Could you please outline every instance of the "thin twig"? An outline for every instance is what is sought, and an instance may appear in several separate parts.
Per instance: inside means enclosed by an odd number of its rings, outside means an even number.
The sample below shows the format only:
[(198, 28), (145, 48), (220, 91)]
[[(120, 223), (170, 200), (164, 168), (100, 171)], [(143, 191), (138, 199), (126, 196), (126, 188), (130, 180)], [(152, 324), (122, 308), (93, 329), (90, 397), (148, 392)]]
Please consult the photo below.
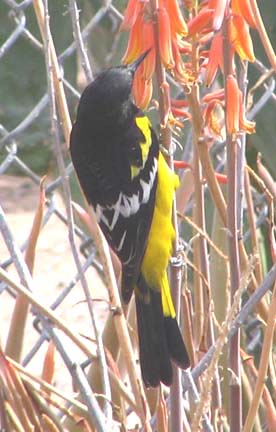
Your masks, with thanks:
[[(111, 423), (108, 425), (96, 398), (92, 391), (92, 390), (82, 369), (77, 361), (72, 360), (72, 352), (70, 352), (70, 357), (68, 354), (68, 349), (66, 350), (63, 338), (59, 333), (58, 329), (55, 329), (49, 325), (48, 330), (51, 336), (69, 371), (81, 394), (82, 399), (87, 406), (88, 410), (88, 418), (90, 418), (92, 425), (96, 427), (98, 431), (107, 432), (111, 426)], [(45, 321), (45, 327), (47, 324)]]
[(25, 260), (21, 251), (15, 242), (12, 234), (9, 228), (4, 212), (0, 204), (0, 230), (1, 232), (9, 252), (17, 271), (22, 284), (26, 286), (30, 292), (34, 292), (34, 287), (33, 280)]
[[(238, 167), (238, 156), (242, 156), (238, 149), (238, 137), (233, 135), (228, 129), (227, 118), (227, 113), (238, 108), (230, 106), (229, 96), (227, 91), (225, 91), (225, 116), (226, 138), (227, 166), (228, 181), (227, 184), (227, 206), (226, 213), (227, 217), (226, 226), (228, 234), (227, 239), (228, 247), (230, 278), (230, 289), (231, 303), (234, 307), (234, 300), (238, 291), (240, 282), (240, 259), (238, 245), (238, 230), (240, 226), (237, 219), (241, 216), (241, 212), (238, 212), (238, 205), (241, 201), (238, 189), (238, 178), (241, 181), (242, 176), (238, 169), (242, 169), (244, 162), (240, 161)], [(242, 405), (241, 382), (240, 338), (240, 331), (238, 330), (229, 343), (229, 366), (231, 371), (230, 384), (230, 411), (229, 420), (231, 431), (236, 432), (240, 432), (242, 427)], [(233, 73), (233, 61), (231, 51), (231, 45), (228, 22), (225, 17), (223, 25), (223, 58), (224, 80), (224, 88), (227, 89), (227, 80)], [(227, 17), (229, 17), (229, 7), (227, 7)]]
[(203, 379), (203, 387), (202, 391), (200, 395), (200, 401), (197, 407), (195, 415), (193, 421), (192, 431), (198, 431), (200, 428), (200, 420), (202, 416), (206, 409), (207, 403), (210, 397), (212, 384), (216, 369), (219, 358), (222, 352), (223, 347), (225, 343), (228, 338), (230, 327), (239, 308), (241, 297), (243, 293), (247, 287), (254, 267), (255, 258), (253, 257), (246, 271), (242, 276), (239, 287), (234, 296), (233, 302), (231, 307), (227, 314), (225, 321), (222, 325), (220, 333), (215, 343), (214, 348), (214, 352), (207, 371), (205, 373)]
[[(276, 279), (276, 265), (275, 263), (267, 274), (262, 283), (250, 297), (248, 301), (244, 305), (241, 309), (239, 313), (230, 326), (230, 330), (227, 336), (229, 340), (236, 334), (237, 330), (241, 327), (258, 303), (269, 290), (274, 283)], [(195, 381), (199, 378), (210, 363), (216, 347), (212, 346), (203, 357), (191, 372)]]
[(253, 396), (248, 413), (246, 419), (244, 427), (244, 432), (249, 432), (253, 429), (254, 421), (256, 415), (262, 394), (264, 389), (267, 372), (269, 361), (273, 346), (273, 337), (275, 328), (276, 320), (276, 284), (274, 284), (274, 289), (272, 293), (272, 297), (270, 306), (268, 319), (266, 328), (264, 338), (261, 357), (259, 365), (258, 374), (254, 392)]
[(253, 203), (251, 190), (250, 186), (250, 180), (248, 170), (246, 166), (244, 173), (245, 191), (245, 197), (247, 205), (247, 216), (249, 224), (251, 234), (251, 238), (253, 253), (258, 255), (258, 259), (255, 267), (256, 279), (259, 285), (261, 282), (263, 277), (262, 272), (261, 261), (261, 257), (259, 249), (259, 244), (257, 236), (256, 224), (255, 220), (256, 220)]
[[(49, 35), (49, 47), (51, 58), (52, 66), (52, 70), (54, 81), (55, 92), (59, 109), (59, 113), (61, 117), (64, 136), (66, 143), (69, 143), (70, 134), (71, 130), (71, 122), (67, 105), (66, 100), (62, 79), (61, 71), (58, 64), (55, 48), (51, 35)], [(33, 5), (38, 23), (42, 37), (45, 33), (45, 13), (43, 4), (42, 0), (33, 0)]]
[(7, 360), (22, 374), (23, 374), (28, 378), (23, 378), (23, 380), (30, 380), (29, 382), (35, 381), (43, 390), (54, 394), (65, 401), (71, 404), (71, 405), (75, 405), (78, 409), (82, 411), (82, 412), (84, 416), (87, 412), (87, 407), (82, 403), (72, 397), (69, 396), (52, 385), (31, 373), (17, 362), (7, 356)]
[(218, 247), (212, 240), (209, 236), (207, 232), (208, 231), (203, 231), (192, 219), (185, 215), (178, 212), (178, 217), (179, 217), (184, 221), (188, 223), (199, 235), (205, 238), (209, 245), (216, 253), (220, 257), (227, 262), (228, 260), (228, 256), (224, 254), (222, 250), (218, 248)]
[(81, 64), (84, 70), (86, 77), (87, 81), (90, 82), (93, 80), (93, 76), (88, 57), (87, 52), (85, 48), (83, 39), (82, 38), (80, 26), (79, 21), (79, 12), (76, 1), (74, 0), (70, 0), (70, 11), (72, 22), (74, 38), (76, 42), (77, 46), (77, 49), (81, 59)]
[(48, 318), (54, 324), (59, 328), (80, 348), (88, 357), (93, 359), (97, 358), (92, 350), (88, 348), (86, 340), (85, 343), (82, 338), (74, 331), (70, 329), (70, 327), (67, 322), (58, 317), (57, 314), (47, 307), (42, 305), (40, 299), (37, 298), (37, 295), (33, 294), (21, 284), (15, 281), (4, 269), (0, 268), (0, 280), (3, 281), (12, 288), (18, 293), (24, 295), (28, 300), (35, 308), (40, 314)]
[(262, 43), (271, 65), (276, 73), (276, 57), (272, 46), (270, 41), (261, 16), (256, 0), (250, 0), (250, 3), (257, 27), (257, 30), (261, 39)]

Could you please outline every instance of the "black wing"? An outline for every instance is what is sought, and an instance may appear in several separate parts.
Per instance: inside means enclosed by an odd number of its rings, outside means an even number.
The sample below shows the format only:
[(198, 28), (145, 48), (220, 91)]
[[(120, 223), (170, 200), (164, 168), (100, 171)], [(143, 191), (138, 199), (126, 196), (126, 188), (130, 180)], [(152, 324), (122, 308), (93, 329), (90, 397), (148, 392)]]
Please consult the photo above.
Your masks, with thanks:
[[(100, 226), (109, 244), (121, 260), (122, 266), (122, 295), (124, 302), (128, 302), (135, 286), (140, 272), (142, 260), (144, 255), (153, 214), (157, 182), (158, 142), (155, 132), (151, 129), (151, 143), (146, 161), (142, 160), (140, 143), (144, 141), (145, 137), (137, 125), (134, 118), (132, 124), (120, 135), (120, 139), (116, 139), (116, 135), (102, 141), (100, 145), (92, 147), (90, 139), (95, 139), (99, 145), (99, 137), (89, 138), (89, 143), (86, 136), (81, 136), (77, 122), (73, 127), (70, 146), (73, 163), (83, 190), (89, 203), (93, 205)], [(133, 179), (131, 173), (131, 166), (137, 167), (139, 172)]]

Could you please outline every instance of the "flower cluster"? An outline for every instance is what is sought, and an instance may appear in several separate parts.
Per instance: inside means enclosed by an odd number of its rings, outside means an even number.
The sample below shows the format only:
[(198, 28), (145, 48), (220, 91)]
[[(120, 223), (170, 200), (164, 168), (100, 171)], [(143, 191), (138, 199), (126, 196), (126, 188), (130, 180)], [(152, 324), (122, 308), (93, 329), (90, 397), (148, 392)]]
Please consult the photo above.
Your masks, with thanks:
[[(243, 61), (255, 62), (255, 57), (249, 28), (255, 28), (256, 24), (249, 0), (203, 0), (196, 9), (193, 1), (185, 0), (179, 3), (179, 0), (159, 0), (157, 9), (153, 10), (151, 0), (129, 0), (125, 13), (121, 28), (130, 32), (128, 44), (123, 60), (127, 64), (133, 61), (150, 48), (150, 52), (139, 68), (135, 76), (133, 87), (133, 92), (136, 104), (143, 109), (147, 107), (151, 99), (152, 93), (152, 77), (156, 67), (157, 55), (165, 69), (170, 71), (176, 81), (187, 88), (196, 81), (203, 81), (208, 87), (212, 85), (220, 70), (224, 75), (224, 63), (226, 54), (231, 65), (230, 76), (225, 76), (225, 91), (211, 92), (208, 98), (203, 98), (203, 114), (206, 126), (210, 134), (218, 138), (224, 138), (224, 124), (228, 133), (235, 133), (239, 131), (250, 133), (254, 132), (254, 124), (245, 120), (243, 99), (235, 77), (235, 55)], [(190, 119), (187, 107), (187, 101), (171, 100), (171, 114), (178, 118)], [(186, 7), (187, 25), (180, 8), (180, 4)], [(225, 54), (224, 41), (227, 36), (229, 50)], [(225, 102), (226, 98), (231, 102), (227, 104), (224, 120)]]
[[(152, 11), (150, 2), (146, 0), (130, 0), (126, 9), (121, 27), (121, 30), (130, 30), (129, 40), (126, 52), (122, 61), (127, 64), (131, 62), (141, 54), (150, 48), (150, 52), (143, 62), (135, 76), (133, 87), (133, 92), (136, 103), (142, 108), (146, 107), (151, 99), (152, 91), (152, 76), (155, 70), (157, 50), (163, 65), (167, 69), (171, 70), (177, 79), (182, 79), (185, 74), (185, 70), (180, 51), (183, 37), (187, 34), (187, 26), (183, 17), (177, 0), (160, 0), (158, 10)], [(158, 34), (158, 38), (154, 35)]]
[[(210, 93), (207, 98), (202, 98), (205, 105), (204, 113), (205, 123), (210, 133), (215, 136), (223, 138), (224, 122), (226, 126), (227, 133), (231, 134), (240, 131), (244, 131), (248, 133), (254, 133), (254, 123), (250, 122), (245, 119), (244, 108), (241, 91), (239, 89), (235, 75), (235, 67), (234, 59), (237, 54), (241, 60), (254, 62), (255, 58), (251, 36), (249, 30), (256, 27), (255, 19), (250, 6), (250, 0), (209, 0), (203, 3), (203, 5), (198, 14), (193, 17), (188, 23), (188, 38), (193, 38), (198, 41), (200, 52), (201, 64), (200, 73), (204, 76), (204, 81), (207, 86), (211, 86), (215, 79), (219, 70), (224, 74), (224, 56), (227, 55), (232, 68), (231, 74), (225, 78), (225, 83), (226, 93), (222, 90)], [(223, 43), (224, 37), (228, 37), (230, 52), (224, 53)], [(228, 99), (225, 120), (223, 114), (226, 97)], [(207, 51), (205, 47), (207, 42), (210, 47)], [(224, 21), (225, 27), (221, 28)]]
[[(254, 62), (255, 60), (253, 45), (249, 30), (249, 27), (255, 28), (255, 20), (250, 8), (250, 0), (233, 0), (231, 4), (232, 7), (228, 15), (227, 24), (227, 30), (232, 47), (232, 52), (228, 54), (233, 58), (235, 53), (243, 60)], [(197, 18), (201, 15), (205, 17), (205, 30), (210, 28), (210, 20), (209, 13), (211, 10), (213, 15), (212, 20), (213, 22), (212, 29), (217, 31), (213, 37), (208, 56), (205, 81), (208, 86), (210, 86), (214, 80), (219, 67), (223, 72), (223, 48), (222, 46), (223, 38), (221, 26), (225, 12), (226, 2), (221, 0), (209, 0), (208, 7), (202, 9)], [(193, 32), (197, 31), (195, 23), (192, 27)], [(224, 2), (224, 9), (222, 6), (218, 7), (218, 5), (222, 5)]]

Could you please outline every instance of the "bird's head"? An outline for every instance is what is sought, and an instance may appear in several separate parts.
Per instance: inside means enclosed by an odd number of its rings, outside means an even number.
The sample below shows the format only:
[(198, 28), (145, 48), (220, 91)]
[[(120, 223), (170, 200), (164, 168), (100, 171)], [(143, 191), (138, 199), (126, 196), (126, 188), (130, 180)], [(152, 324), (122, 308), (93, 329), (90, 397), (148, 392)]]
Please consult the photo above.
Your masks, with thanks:
[(128, 65), (124, 65), (110, 68), (98, 75), (94, 81), (86, 87), (81, 98), (78, 112), (78, 116), (85, 117), (90, 116), (91, 121), (93, 115), (95, 120), (105, 117), (107, 119), (112, 118), (113, 115), (117, 115), (118, 111), (123, 112), (128, 109), (128, 105), (131, 104), (131, 93), (134, 76), (137, 69), (146, 57), (150, 50), (147, 50), (132, 63)]

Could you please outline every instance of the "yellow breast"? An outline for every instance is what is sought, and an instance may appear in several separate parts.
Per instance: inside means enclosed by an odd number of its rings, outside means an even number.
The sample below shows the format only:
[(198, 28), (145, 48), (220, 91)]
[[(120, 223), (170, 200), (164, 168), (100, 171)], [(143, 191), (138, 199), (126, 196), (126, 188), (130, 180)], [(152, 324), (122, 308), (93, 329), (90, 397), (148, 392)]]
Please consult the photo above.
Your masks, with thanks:
[(166, 271), (172, 250), (172, 244), (175, 236), (175, 232), (172, 223), (172, 207), (174, 196), (174, 192), (178, 184), (178, 178), (169, 168), (162, 154), (160, 152), (158, 162), (158, 180), (155, 205), (152, 223), (149, 235), (147, 246), (142, 265), (142, 272), (147, 282), (151, 288), (160, 291), (166, 272)]

